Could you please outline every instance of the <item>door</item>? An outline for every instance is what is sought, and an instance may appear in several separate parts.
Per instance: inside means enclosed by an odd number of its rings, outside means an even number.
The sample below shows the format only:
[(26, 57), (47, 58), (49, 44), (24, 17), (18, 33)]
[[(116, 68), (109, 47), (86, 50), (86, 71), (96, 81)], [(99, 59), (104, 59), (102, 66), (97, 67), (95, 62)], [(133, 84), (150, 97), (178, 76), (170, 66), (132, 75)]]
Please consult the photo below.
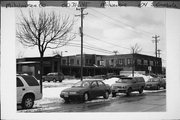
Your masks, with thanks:
[(139, 83), (137, 78), (133, 78), (133, 79), (132, 83), (133, 81), (132, 87), (133, 91), (140, 89), (139, 88)]
[(106, 88), (105, 84), (101, 81), (96, 82), (98, 83), (99, 91), (99, 96), (103, 96), (105, 94)]
[(91, 90), (91, 97), (95, 98), (95, 97), (99, 96), (100, 92), (100, 90), (98, 86), (96, 81), (93, 81), (91, 84), (90, 88)]
[(25, 89), (24, 86), (23, 82), (20, 80), (21, 79), (17, 77), (16, 79), (17, 91), (17, 103), (21, 103), (23, 97), (23, 93)]

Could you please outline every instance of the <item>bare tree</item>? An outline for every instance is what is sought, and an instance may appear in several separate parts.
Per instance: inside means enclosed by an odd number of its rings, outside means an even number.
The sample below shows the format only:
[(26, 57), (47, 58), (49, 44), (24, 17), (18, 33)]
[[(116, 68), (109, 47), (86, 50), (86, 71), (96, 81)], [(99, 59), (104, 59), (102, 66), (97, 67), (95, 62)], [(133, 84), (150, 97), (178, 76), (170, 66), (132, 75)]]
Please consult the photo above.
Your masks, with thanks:
[(67, 44), (67, 43), (75, 38), (75, 34), (71, 34), (72, 29), (73, 31), (74, 19), (69, 16), (64, 14), (60, 14), (56, 15), (57, 14), (53, 11), (52, 11), (48, 13), (44, 11), (40, 11), (36, 17), (35, 13), (33, 11), (29, 11), (29, 12), (28, 16), (25, 16), (21, 10), (21, 15), (22, 17), (17, 24), (17, 29), (16, 36), (21, 43), (25, 46), (30, 47), (38, 47), (38, 50), (40, 54), (40, 77), (41, 93), (42, 91), (42, 79), (43, 59), (46, 49), (55, 49), (63, 46)]
[(112, 52), (115, 53), (113, 54), (117, 55), (118, 51), (116, 50)]
[(133, 46), (131, 46), (131, 53), (134, 54), (140, 53), (142, 50), (142, 49), (137, 43)]
[(135, 55), (133, 55), (139, 53), (143, 50), (142, 49), (137, 43), (133, 46), (131, 46), (130, 51), (131, 49), (132, 59), (132, 76), (134, 77), (135, 63)]

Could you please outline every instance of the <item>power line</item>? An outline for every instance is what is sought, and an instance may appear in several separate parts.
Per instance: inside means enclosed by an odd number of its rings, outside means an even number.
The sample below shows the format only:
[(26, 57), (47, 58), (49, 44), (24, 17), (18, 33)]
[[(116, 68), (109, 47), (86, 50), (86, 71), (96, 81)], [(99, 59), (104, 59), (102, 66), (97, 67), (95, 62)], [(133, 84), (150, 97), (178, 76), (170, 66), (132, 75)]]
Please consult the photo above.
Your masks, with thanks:
[[(91, 47), (84, 46), (84, 49), (92, 50), (98, 52), (110, 54), (112, 54), (112, 52), (101, 51), (101, 50), (91, 48)], [(66, 46), (79, 47), (80, 47), (80, 44), (69, 44)]]
[[(98, 49), (96, 50), (107, 52), (112, 54), (114, 52), (112, 51), (111, 51), (104, 49), (91, 46), (87, 45), (83, 45), (92, 49)], [(70, 44), (79, 45), (81, 44), (75, 43), (68, 43)]]
[[(114, 21), (122, 24), (126, 26), (130, 26), (134, 32), (137, 32), (137, 29), (133, 26), (129, 24), (123, 22), (119, 20), (113, 18), (105, 14), (103, 14), (103, 13), (91, 8), (90, 9), (96, 12), (97, 14), (97, 12), (102, 15)], [(142, 30), (139, 31), (141, 31), (147, 34), (153, 35), (152, 34), (152, 33)], [(131, 29), (130, 28), (130, 30), (131, 30)]]

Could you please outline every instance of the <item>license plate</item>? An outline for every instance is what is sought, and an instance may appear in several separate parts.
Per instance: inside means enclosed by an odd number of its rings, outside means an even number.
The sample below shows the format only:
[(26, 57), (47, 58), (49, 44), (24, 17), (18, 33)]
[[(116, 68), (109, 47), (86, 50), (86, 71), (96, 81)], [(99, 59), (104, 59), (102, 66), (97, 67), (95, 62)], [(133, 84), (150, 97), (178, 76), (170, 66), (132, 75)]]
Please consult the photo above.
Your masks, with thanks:
[(147, 88), (150, 88), (150, 86), (147, 86)]

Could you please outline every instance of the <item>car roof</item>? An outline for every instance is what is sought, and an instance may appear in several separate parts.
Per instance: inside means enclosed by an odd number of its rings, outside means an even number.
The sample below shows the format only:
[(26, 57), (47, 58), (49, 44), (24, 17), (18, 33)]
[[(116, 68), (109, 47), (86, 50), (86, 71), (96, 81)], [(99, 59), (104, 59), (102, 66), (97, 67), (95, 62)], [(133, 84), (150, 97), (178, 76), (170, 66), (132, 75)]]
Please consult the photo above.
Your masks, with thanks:
[(82, 80), (85, 81), (91, 82), (94, 81), (102, 81), (102, 79), (84, 79), (86, 80)]

